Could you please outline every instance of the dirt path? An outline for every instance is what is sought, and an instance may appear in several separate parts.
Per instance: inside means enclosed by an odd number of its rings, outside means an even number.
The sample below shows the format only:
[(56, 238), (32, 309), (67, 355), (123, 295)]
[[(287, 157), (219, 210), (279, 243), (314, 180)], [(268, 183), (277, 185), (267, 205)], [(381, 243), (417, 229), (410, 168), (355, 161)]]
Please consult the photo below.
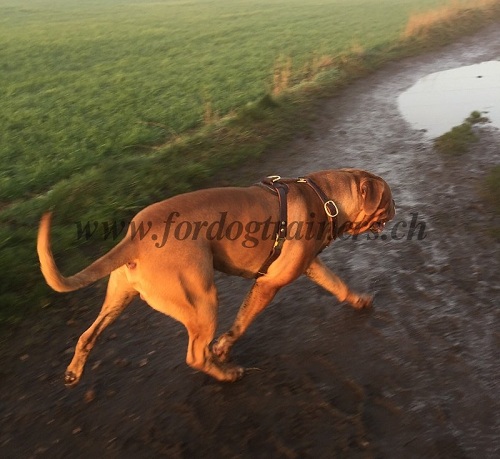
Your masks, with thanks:
[[(52, 324), (26, 324), (3, 351), (0, 385), (0, 454), (1, 458), (40, 457), (216, 457), (273, 457), (494, 458), (500, 449), (500, 373), (499, 246), (484, 233), (491, 217), (478, 198), (477, 185), (489, 167), (500, 162), (500, 131), (486, 129), (472, 152), (457, 160), (445, 160), (436, 155), (423, 133), (413, 131), (397, 113), (396, 96), (423, 75), (444, 69), (500, 58), (500, 29), (498, 25), (432, 54), (395, 63), (365, 79), (356, 82), (337, 97), (324, 103), (312, 134), (262, 162), (258, 170), (247, 171), (249, 182), (269, 172), (293, 177), (316, 169), (352, 166), (367, 169), (383, 176), (392, 186), (398, 208), (399, 227), (388, 227), (386, 240), (338, 240), (321, 257), (356, 289), (376, 292), (376, 309), (360, 313), (338, 303), (303, 278), (283, 291), (235, 348), (235, 360), (248, 367), (260, 367), (235, 385), (219, 384), (183, 364), (187, 338), (181, 326), (137, 303), (106, 332), (90, 358), (82, 384), (72, 391), (64, 389), (61, 378), (77, 338), (96, 316), (98, 305), (91, 310), (78, 308), (78, 296), (68, 296), (70, 304), (62, 313), (51, 314)], [(220, 277), (221, 331), (227, 328), (249, 284), (245, 280)], [(407, 240), (414, 214), (425, 227), (425, 239), (418, 240), (418, 230)]]

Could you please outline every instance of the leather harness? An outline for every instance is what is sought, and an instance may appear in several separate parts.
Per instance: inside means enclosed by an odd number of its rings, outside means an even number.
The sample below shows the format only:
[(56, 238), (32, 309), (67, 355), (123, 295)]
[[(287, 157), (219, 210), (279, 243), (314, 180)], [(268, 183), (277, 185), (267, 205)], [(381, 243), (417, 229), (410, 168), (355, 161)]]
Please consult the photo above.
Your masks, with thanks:
[(287, 183), (296, 183), (309, 185), (321, 201), (326, 214), (330, 223), (330, 237), (327, 245), (336, 238), (337, 231), (335, 218), (339, 212), (337, 207), (334, 201), (328, 198), (318, 185), (309, 177), (301, 177), (293, 179), (283, 179), (279, 176), (268, 176), (257, 184), (278, 195), (279, 211), (279, 221), (276, 228), (275, 242), (270, 254), (255, 276), (257, 278), (266, 274), (270, 266), (281, 254), (282, 248), (287, 236), (287, 195), (289, 188)]

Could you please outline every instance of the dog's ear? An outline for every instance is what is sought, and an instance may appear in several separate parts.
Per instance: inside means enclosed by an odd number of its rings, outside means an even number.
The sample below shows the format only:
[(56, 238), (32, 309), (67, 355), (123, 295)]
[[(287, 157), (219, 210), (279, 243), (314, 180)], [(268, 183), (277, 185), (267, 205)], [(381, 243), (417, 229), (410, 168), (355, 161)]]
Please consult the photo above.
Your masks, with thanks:
[(364, 212), (368, 215), (372, 215), (379, 207), (381, 202), (384, 189), (383, 183), (379, 180), (372, 178), (363, 178), (360, 183), (360, 194), (362, 198), (362, 208)]

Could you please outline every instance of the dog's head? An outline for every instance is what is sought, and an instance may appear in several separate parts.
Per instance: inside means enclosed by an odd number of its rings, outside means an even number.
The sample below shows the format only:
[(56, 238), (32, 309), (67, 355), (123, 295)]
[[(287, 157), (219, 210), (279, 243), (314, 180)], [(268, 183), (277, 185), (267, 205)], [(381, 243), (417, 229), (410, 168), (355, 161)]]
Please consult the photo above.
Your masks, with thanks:
[(356, 182), (358, 199), (359, 199), (357, 210), (352, 217), (353, 217), (345, 229), (345, 232), (352, 234), (358, 234), (369, 230), (374, 233), (379, 233), (383, 231), (386, 223), (394, 218), (395, 214), (395, 205), (390, 188), (382, 178), (364, 171), (359, 171), (358, 178)]

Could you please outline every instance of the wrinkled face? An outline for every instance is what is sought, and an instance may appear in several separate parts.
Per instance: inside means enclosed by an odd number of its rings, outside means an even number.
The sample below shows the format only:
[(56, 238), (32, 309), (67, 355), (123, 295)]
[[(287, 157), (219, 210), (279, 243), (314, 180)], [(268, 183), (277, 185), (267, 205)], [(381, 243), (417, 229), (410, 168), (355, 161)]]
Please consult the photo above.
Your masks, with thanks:
[(357, 215), (354, 220), (347, 225), (346, 232), (350, 234), (358, 234), (369, 230), (374, 233), (382, 233), (386, 223), (394, 218), (395, 214), (395, 205), (390, 188), (384, 180), (375, 176), (369, 175), (361, 180), (359, 186), (359, 210)]

